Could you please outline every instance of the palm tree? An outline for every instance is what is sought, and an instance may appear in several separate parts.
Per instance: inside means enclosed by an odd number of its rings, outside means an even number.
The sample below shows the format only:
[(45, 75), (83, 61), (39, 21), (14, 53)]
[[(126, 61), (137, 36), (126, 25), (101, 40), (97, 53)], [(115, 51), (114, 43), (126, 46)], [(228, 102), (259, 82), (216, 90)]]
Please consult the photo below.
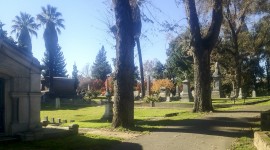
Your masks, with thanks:
[(19, 46), (23, 47), (28, 53), (32, 54), (32, 46), (30, 34), (33, 35), (37, 36), (36, 30), (38, 30), (39, 26), (40, 25), (35, 23), (35, 19), (29, 14), (20, 12), (20, 16), (15, 16), (15, 19), (11, 21), (15, 24), (13, 26), (12, 24), (12, 29), (11, 33), (16, 33), (16, 38), (17, 36)]
[(141, 27), (142, 29), (141, 17), (139, 5), (137, 1), (138, 0), (132, 0), (128, 1), (130, 2), (132, 12), (133, 28), (133, 33), (135, 41), (137, 45), (138, 55), (139, 59), (140, 71), (141, 83), (141, 87), (142, 99), (145, 95), (144, 77), (143, 65), (141, 49), (140, 43)]
[(53, 94), (53, 75), (54, 77), (53, 70), (53, 63), (54, 55), (58, 46), (58, 37), (57, 33), (60, 34), (61, 34), (60, 28), (65, 28), (63, 24), (64, 20), (60, 17), (62, 17), (62, 14), (59, 12), (57, 12), (57, 8), (49, 5), (46, 6), (48, 7), (42, 7), (42, 11), (41, 13), (37, 15), (37, 20), (39, 20), (41, 24), (45, 26), (45, 30), (43, 36), (45, 42), (45, 46), (47, 51), (49, 54), (49, 84), (50, 82), (49, 87), (50, 93)]
[(0, 20), (0, 38), (6, 38), (7, 36), (7, 32), (3, 30), (3, 26), (6, 24), (3, 24)]

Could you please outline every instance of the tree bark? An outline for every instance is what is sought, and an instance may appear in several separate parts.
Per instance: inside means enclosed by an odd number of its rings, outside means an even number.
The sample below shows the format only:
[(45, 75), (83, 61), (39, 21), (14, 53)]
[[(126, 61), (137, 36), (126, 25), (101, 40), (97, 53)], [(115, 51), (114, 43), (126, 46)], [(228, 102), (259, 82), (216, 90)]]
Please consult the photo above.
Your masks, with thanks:
[(200, 112), (211, 111), (213, 110), (211, 98), (211, 87), (209, 83), (211, 83), (210, 64), (210, 54), (208, 50), (205, 50), (203, 55), (194, 56), (194, 74), (195, 92), (195, 102), (193, 111), (196, 112)]
[(115, 9), (116, 26), (117, 30), (116, 43), (116, 65), (115, 80), (114, 87), (115, 85), (114, 96), (114, 112), (112, 124), (113, 127), (121, 127), (128, 128), (134, 126), (134, 96), (133, 92), (134, 78), (134, 48), (135, 44), (134, 39), (133, 32), (131, 8), (128, 0), (113, 0)]
[(194, 76), (195, 88), (194, 107), (193, 112), (207, 112), (213, 110), (211, 98), (211, 91), (210, 60), (210, 56), (211, 52), (215, 45), (218, 39), (219, 34), (223, 16), (222, 13), (222, 0), (214, 0), (213, 3), (212, 21), (207, 34), (205, 37), (202, 37), (201, 32), (199, 21), (196, 8), (195, 0), (185, 0), (186, 12), (187, 15), (191, 33), (191, 45), (194, 51)]

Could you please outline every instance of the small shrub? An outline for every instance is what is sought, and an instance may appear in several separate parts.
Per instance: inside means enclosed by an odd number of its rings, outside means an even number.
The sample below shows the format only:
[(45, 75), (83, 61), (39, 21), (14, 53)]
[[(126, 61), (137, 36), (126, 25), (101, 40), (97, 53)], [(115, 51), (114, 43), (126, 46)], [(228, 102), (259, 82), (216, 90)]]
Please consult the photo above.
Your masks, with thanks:
[(160, 101), (160, 97), (156, 96), (145, 96), (143, 99), (143, 101), (148, 103), (153, 102), (159, 102)]

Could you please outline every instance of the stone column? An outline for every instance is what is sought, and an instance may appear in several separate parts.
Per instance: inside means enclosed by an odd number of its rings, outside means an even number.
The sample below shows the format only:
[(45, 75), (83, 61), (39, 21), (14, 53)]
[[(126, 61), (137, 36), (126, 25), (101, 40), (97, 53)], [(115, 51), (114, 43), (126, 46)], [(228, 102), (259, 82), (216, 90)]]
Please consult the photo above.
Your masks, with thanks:
[(212, 76), (213, 78), (213, 87), (211, 97), (214, 98), (221, 98), (220, 90), (221, 88), (221, 78), (219, 69), (219, 65), (217, 61), (215, 64), (215, 71)]
[(177, 84), (176, 88), (176, 92), (175, 97), (180, 97), (179, 86)]
[(103, 115), (102, 120), (110, 121), (111, 123), (113, 116), (113, 102), (111, 100), (111, 96), (109, 88), (108, 77), (105, 82), (106, 91), (106, 95), (105, 93), (107, 100), (105, 103), (105, 111)]
[(241, 87), (240, 89), (239, 87), (239, 93), (238, 98), (241, 99), (243, 98), (242, 91)]
[(192, 102), (193, 100), (191, 94), (190, 88), (190, 84), (189, 80), (185, 79), (187, 80), (182, 81), (183, 86), (183, 90), (181, 96), (181, 101), (184, 102)]
[(150, 76), (148, 74), (147, 81), (147, 85), (146, 92), (146, 96), (150, 96)]
[(256, 98), (256, 91), (254, 89), (252, 92), (252, 98)]

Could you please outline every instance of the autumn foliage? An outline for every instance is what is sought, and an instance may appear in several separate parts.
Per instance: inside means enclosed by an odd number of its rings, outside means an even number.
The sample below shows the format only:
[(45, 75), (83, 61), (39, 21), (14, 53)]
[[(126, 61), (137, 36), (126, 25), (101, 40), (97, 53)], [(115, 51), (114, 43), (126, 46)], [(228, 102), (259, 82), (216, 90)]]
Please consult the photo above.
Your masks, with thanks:
[(154, 93), (158, 93), (160, 92), (160, 88), (163, 87), (168, 91), (171, 91), (174, 87), (174, 85), (171, 80), (167, 79), (161, 79), (153, 81), (152, 88), (151, 86), (151, 91)]

